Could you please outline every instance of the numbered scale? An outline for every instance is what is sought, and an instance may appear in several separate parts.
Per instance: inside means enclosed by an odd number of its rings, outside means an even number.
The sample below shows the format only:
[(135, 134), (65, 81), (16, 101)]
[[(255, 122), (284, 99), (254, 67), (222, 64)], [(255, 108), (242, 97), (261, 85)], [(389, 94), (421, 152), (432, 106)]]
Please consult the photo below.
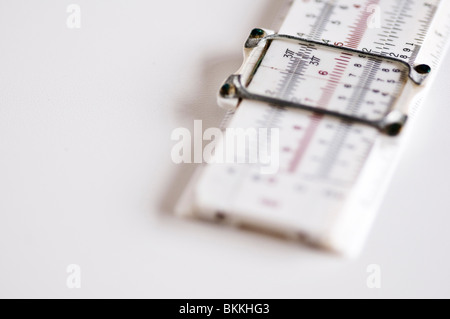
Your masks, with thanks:
[(289, 3), (290, 9), (279, 31), (255, 28), (245, 43), (245, 61), (240, 71), (228, 78), (219, 93), (219, 104), (230, 111), (225, 128), (276, 128), (279, 132), (279, 169), (273, 174), (262, 173), (260, 164), (207, 164), (199, 170), (180, 201), (177, 211), (180, 215), (199, 217), (262, 230), (302, 241), (346, 255), (354, 255), (361, 249), (394, 169), (409, 130), (414, 129), (414, 118), (439, 66), (440, 58), (446, 49), (450, 32), (450, 1), (428, 0), (297, 0)]

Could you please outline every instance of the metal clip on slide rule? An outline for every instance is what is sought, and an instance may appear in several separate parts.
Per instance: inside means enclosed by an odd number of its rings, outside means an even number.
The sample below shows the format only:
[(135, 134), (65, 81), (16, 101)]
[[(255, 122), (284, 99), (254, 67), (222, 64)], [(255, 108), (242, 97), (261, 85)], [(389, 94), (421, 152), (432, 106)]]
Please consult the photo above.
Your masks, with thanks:
[(351, 114), (328, 109), (321, 106), (308, 105), (277, 97), (251, 92), (248, 88), (260, 66), (273, 41), (289, 41), (305, 46), (312, 47), (319, 52), (325, 50), (333, 50), (338, 54), (342, 53), (354, 56), (358, 55), (397, 65), (397, 71), (402, 73), (403, 85), (403, 91), (407, 85), (414, 87), (421, 86), (431, 71), (431, 67), (425, 64), (413, 66), (402, 60), (395, 58), (348, 48), (305, 39), (297, 36), (278, 34), (269, 30), (257, 28), (253, 29), (245, 44), (244, 51), (244, 62), (239, 71), (228, 78), (220, 89), (219, 96), (219, 105), (228, 109), (236, 109), (242, 100), (251, 100), (266, 103), (273, 106), (294, 108), (312, 112), (316, 114), (332, 117), (353, 123), (363, 124), (376, 128), (381, 132), (390, 136), (398, 136), (408, 119), (408, 111), (403, 109), (405, 103), (399, 102), (399, 94), (386, 113), (379, 118), (370, 119)]

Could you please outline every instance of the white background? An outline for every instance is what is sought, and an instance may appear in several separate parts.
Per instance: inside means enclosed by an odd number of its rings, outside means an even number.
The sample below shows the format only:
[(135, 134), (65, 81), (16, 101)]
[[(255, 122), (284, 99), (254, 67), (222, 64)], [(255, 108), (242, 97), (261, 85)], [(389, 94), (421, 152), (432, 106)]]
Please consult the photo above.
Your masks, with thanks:
[[(308, 249), (298, 244), (201, 222), (177, 219), (172, 213), (174, 205), (193, 170), (193, 166), (175, 166), (170, 159), (172, 129), (192, 126), (195, 119), (204, 119), (204, 127), (217, 126), (223, 117), (215, 102), (215, 95), (221, 81), (241, 63), (241, 45), (253, 26), (270, 26), (281, 1), (269, 0), (189, 0), (156, 1), (120, 0), (80, 0), (82, 29), (72, 30), (66, 26), (68, 0), (0, 0), (0, 297), (134, 297), (189, 298), (414, 297), (450, 297), (450, 169), (450, 104), (449, 75), (450, 55), (446, 59), (422, 112), (362, 255), (357, 260), (348, 260)], [(66, 266), (77, 263), (82, 269), (82, 288), (77, 290), (68, 290)], [(367, 288), (367, 266), (371, 264), (381, 265), (382, 289)]]

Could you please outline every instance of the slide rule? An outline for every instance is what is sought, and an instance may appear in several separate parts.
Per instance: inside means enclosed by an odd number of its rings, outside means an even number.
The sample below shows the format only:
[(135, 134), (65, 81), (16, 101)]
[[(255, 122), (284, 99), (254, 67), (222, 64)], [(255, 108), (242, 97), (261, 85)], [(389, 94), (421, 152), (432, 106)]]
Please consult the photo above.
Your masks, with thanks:
[[(297, 0), (289, 3), (290, 8), (278, 31), (263, 27), (252, 29), (245, 43), (245, 60), (241, 69), (226, 80), (219, 93), (219, 104), (230, 111), (224, 126), (224, 138), (216, 141), (218, 147), (225, 145), (232, 129), (270, 129), (265, 147), (276, 151), (277, 156), (269, 154), (272, 163), (245, 163), (245, 159), (234, 163), (221, 163), (212, 161), (199, 169), (179, 203), (177, 213), (256, 229), (280, 235), (346, 255), (355, 255), (360, 251), (387, 188), (401, 151), (414, 127), (414, 119), (439, 67), (440, 60), (447, 47), (450, 30), (450, 0)], [(247, 138), (246, 151), (261, 147), (261, 138)]]

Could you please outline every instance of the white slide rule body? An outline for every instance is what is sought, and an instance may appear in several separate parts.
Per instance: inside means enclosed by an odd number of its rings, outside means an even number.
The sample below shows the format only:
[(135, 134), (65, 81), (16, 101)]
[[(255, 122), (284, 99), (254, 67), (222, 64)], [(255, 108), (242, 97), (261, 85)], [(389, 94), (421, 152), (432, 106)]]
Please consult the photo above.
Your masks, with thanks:
[[(354, 255), (360, 250), (386, 189), (400, 152), (414, 126), (414, 120), (422, 99), (433, 79), (433, 71), (438, 69), (441, 55), (445, 52), (450, 28), (450, 1), (428, 0), (296, 0), (292, 4), (288, 14), (278, 33), (335, 46), (327, 50), (304, 42), (273, 40), (270, 45), (260, 63), (248, 88), (252, 92), (373, 120), (379, 120), (396, 102), (409, 111), (409, 121), (399, 136), (391, 137), (372, 127), (289, 107), (274, 107), (261, 102), (243, 100), (233, 114), (226, 126), (230, 128), (278, 128), (280, 136), (279, 169), (276, 174), (262, 174), (259, 165), (227, 164), (210, 164), (201, 168), (180, 203), (178, 211), (183, 214), (212, 219), (219, 217), (233, 224), (251, 226), (300, 239), (343, 254)], [(419, 65), (429, 65), (432, 71), (424, 86), (412, 86), (402, 63), (377, 58), (371, 55), (379, 55), (404, 61), (412, 67)], [(361, 54), (350, 52), (340, 47), (361, 51)], [(414, 89), (404, 92), (409, 85)]]

